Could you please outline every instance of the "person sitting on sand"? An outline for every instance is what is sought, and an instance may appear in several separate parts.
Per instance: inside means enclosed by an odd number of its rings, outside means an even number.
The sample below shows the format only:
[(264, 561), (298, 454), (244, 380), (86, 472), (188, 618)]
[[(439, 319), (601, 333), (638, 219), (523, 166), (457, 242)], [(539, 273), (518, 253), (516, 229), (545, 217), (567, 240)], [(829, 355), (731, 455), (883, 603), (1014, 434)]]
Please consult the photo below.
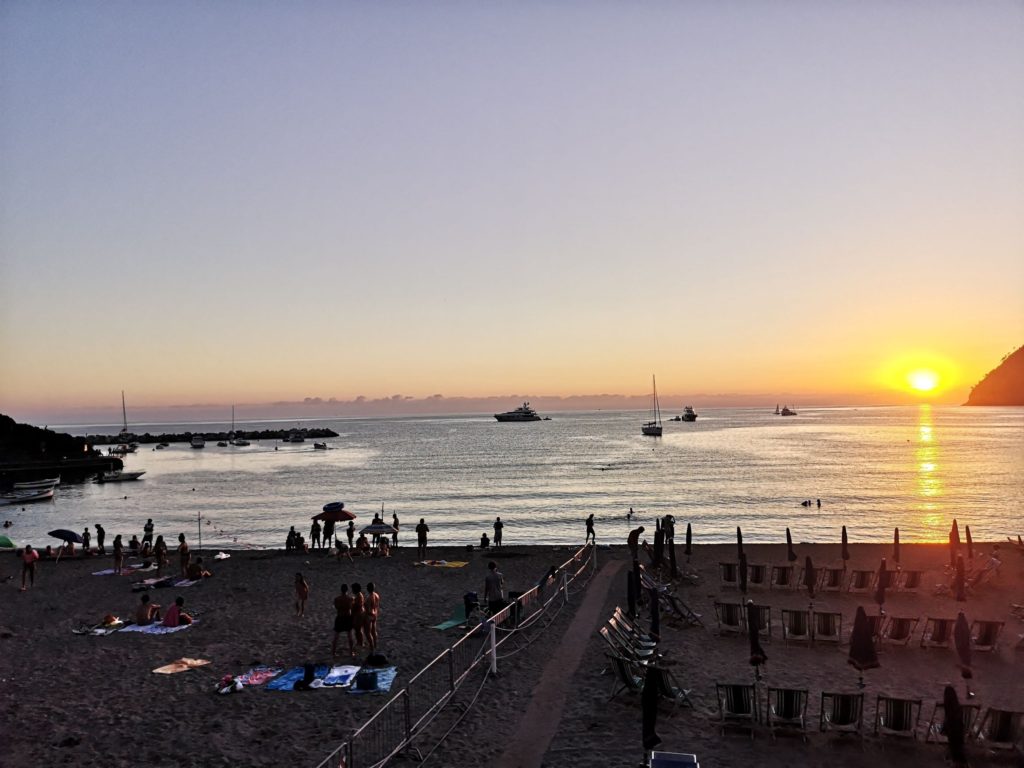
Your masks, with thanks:
[(362, 555), (368, 555), (370, 551), (370, 545), (366, 535), (361, 533), (356, 542), (356, 553)]
[(188, 614), (183, 611), (184, 599), (181, 595), (175, 599), (175, 603), (168, 610), (163, 618), (162, 625), (168, 627), (176, 627), (193, 623), (193, 618)]
[(53, 549), (51, 545), (47, 544), (41, 556), (39, 556), (37, 551), (37, 559), (53, 560), (56, 556)]
[(64, 558), (71, 558), (75, 557), (76, 553), (74, 543), (75, 542), (68, 540), (62, 548), (61, 556)]
[(337, 657), (337, 646), (339, 635), (343, 632), (347, 633), (349, 646), (349, 656), (355, 656), (353, 633), (352, 612), (353, 599), (348, 593), (348, 585), (343, 583), (340, 589), (340, 593), (334, 600), (336, 615), (334, 622), (334, 636), (332, 644), (332, 657)]
[(305, 604), (309, 597), (310, 589), (301, 572), (296, 572), (295, 577), (296, 611), (296, 616), (300, 617), (304, 616)]
[(352, 549), (348, 545), (338, 542), (336, 547), (337, 555), (338, 560), (345, 556), (352, 563)]
[(490, 544), (490, 540), (488, 537), (486, 532), (481, 534), (480, 547), (481, 549), (485, 549), (489, 548)]
[(295, 541), (295, 551), (299, 553), (307, 554), (309, 552), (309, 548), (308, 544), (302, 535), (297, 533)]
[(195, 581), (214, 576), (211, 572), (205, 569), (202, 557), (198, 557), (195, 562), (191, 562), (186, 569), (186, 578), (191, 581)]
[(129, 542), (129, 547), (132, 553), (136, 554), (139, 552), (141, 545), (136, 535), (133, 534), (131, 539)]
[(377, 550), (374, 553), (374, 557), (390, 557), (390, 545), (386, 537), (382, 536), (381, 535)]
[(149, 541), (143, 541), (139, 554), (142, 558), (149, 558), (153, 556), (153, 549)]
[(145, 626), (161, 620), (160, 611), (161, 605), (151, 603), (149, 594), (144, 593), (141, 597), (141, 604), (136, 608), (135, 622), (140, 625)]

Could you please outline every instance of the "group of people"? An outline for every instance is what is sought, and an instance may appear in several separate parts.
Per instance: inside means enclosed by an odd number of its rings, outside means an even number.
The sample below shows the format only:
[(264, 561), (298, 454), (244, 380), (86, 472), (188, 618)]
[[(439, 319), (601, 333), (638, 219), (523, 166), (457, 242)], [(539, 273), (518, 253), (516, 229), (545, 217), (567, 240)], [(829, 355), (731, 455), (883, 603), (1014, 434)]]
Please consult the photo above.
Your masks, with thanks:
[(178, 596), (175, 601), (161, 618), (161, 605), (152, 602), (148, 593), (144, 593), (141, 597), (140, 602), (136, 609), (135, 616), (135, 623), (144, 626), (155, 624), (159, 622), (164, 627), (176, 627), (191, 624), (194, 620), (192, 616), (184, 611), (184, 600), (183, 596)]
[[(368, 582), (364, 593), (359, 583), (351, 583), (351, 593), (349, 584), (342, 583), (339, 593), (333, 601), (336, 613), (333, 625), (332, 657), (337, 657), (337, 646), (342, 633), (346, 633), (350, 656), (356, 656), (356, 648), (366, 646), (371, 653), (375, 652), (379, 643), (377, 624), (380, 613), (381, 598), (372, 582)], [(303, 615), (305, 602), (308, 598), (310, 591), (301, 574), (296, 573), (296, 589), (297, 615)]]

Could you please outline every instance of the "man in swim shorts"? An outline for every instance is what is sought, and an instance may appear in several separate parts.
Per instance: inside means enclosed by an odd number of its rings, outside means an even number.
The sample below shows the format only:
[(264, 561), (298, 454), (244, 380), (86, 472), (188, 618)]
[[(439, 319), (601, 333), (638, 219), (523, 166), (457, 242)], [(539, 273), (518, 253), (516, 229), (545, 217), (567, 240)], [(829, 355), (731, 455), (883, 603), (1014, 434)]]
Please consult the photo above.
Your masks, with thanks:
[(355, 656), (352, 611), (353, 599), (348, 593), (348, 585), (343, 583), (340, 589), (340, 593), (334, 600), (336, 615), (334, 622), (334, 636), (332, 644), (332, 657), (336, 657), (339, 635), (343, 632), (347, 633), (349, 648), (349, 656)]

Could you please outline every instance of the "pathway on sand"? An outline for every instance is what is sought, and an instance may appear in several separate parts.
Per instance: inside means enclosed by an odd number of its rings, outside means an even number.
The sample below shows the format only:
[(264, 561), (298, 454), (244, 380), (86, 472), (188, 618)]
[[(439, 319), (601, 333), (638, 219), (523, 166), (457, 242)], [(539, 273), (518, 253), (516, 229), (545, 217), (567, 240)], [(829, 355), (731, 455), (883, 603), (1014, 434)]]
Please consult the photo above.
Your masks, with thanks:
[(613, 560), (606, 563), (594, 578), (586, 593), (583, 601), (561, 641), (544, 668), (540, 681), (531, 694), (530, 704), (505, 750), (496, 762), (496, 768), (534, 768), (542, 764), (545, 753), (560, 724), (566, 698), (586, 648), (601, 618), (601, 613), (614, 578), (625, 564), (623, 560)]

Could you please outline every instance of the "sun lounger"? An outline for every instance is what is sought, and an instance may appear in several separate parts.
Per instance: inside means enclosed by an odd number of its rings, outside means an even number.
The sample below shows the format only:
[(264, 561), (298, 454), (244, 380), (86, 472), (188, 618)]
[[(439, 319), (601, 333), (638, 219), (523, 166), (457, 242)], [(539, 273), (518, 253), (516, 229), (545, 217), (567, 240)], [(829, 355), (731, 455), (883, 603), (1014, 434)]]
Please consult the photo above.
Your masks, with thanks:
[(614, 621), (618, 628), (635, 642), (653, 647), (657, 645), (658, 640), (650, 635), (643, 632), (631, 623), (619, 607), (616, 607), (613, 618), (608, 621)]
[(894, 645), (908, 645), (914, 633), (919, 622), (919, 617), (899, 617), (889, 616), (884, 623), (882, 630), (881, 637), (882, 642)]
[(905, 592), (916, 593), (919, 589), (922, 583), (923, 572), (919, 570), (904, 570), (899, 572), (896, 587), (896, 591)]
[(741, 618), (743, 608), (740, 603), (714, 601), (714, 608), (720, 634), (740, 634), (744, 631)]
[(701, 615), (695, 612), (683, 601), (673, 594), (664, 593), (659, 598), (664, 601), (669, 612), (669, 618), (676, 618), (681, 620), (689, 626), (704, 626)]
[(835, 567), (822, 569), (819, 587), (820, 591), (825, 592), (841, 592), (844, 587), (846, 572), (845, 567), (841, 568), (836, 568)]
[(869, 593), (874, 590), (875, 571), (869, 570), (852, 570), (848, 590), (849, 593), (860, 593), (862, 594)]
[(641, 691), (643, 686), (643, 677), (639, 674), (635, 665), (627, 659), (617, 653), (605, 653), (609, 660), (613, 676), (611, 692), (608, 699), (611, 699), (623, 691), (633, 694)]
[(842, 640), (842, 614), (839, 612), (817, 612), (813, 612), (812, 621), (813, 640), (816, 642), (826, 642), (839, 644)]
[(974, 620), (971, 625), (971, 646), (973, 650), (985, 652), (991, 652), (996, 649), (999, 636), (1005, 623), (1002, 621), (992, 621)]
[(885, 737), (898, 737), (916, 740), (917, 736), (917, 729), (920, 718), (922, 704), (920, 699), (907, 699), (879, 695), (876, 700), (875, 734)]
[(819, 727), (822, 732), (827, 731), (842, 733), (853, 733), (860, 736), (863, 717), (863, 693), (856, 693), (822, 692), (821, 699)]
[(781, 609), (783, 638), (785, 642), (805, 642), (810, 643), (812, 637), (810, 619), (810, 612), (806, 610), (799, 610)]
[(974, 739), (986, 747), (992, 749), (1014, 749), (1024, 738), (1024, 712), (1000, 709), (989, 707), (982, 718)]
[(643, 649), (624, 643), (606, 626), (599, 628), (599, 632), (614, 654), (622, 656), (634, 663), (644, 664), (654, 659), (656, 655), (654, 651), (650, 649)]
[[(768, 642), (771, 642), (772, 634), (771, 607), (767, 605), (755, 604), (753, 605), (757, 617), (759, 638)], [(747, 611), (745, 607), (741, 612), (741, 619), (743, 624), (744, 632), (748, 632), (747, 625)]]
[(753, 740), (755, 726), (760, 720), (755, 686), (748, 684), (724, 684), (716, 683), (721, 732), (723, 736), (727, 727), (749, 729)]
[(607, 624), (609, 628), (618, 638), (622, 643), (636, 649), (649, 650), (653, 651), (657, 645), (657, 641), (649, 638), (645, 638), (632, 632), (621, 624), (614, 616), (608, 620)]
[(807, 740), (806, 714), (809, 695), (807, 689), (795, 689), (767, 687), (767, 722), (771, 736), (775, 739), (777, 730), (794, 730), (802, 735), (803, 741)]
[(773, 565), (771, 570), (770, 589), (793, 589), (796, 585), (796, 581), (794, 577), (794, 567), (791, 565)]
[(949, 648), (952, 640), (953, 628), (955, 624), (955, 619), (927, 617), (924, 629), (921, 636), (920, 647), (925, 648)]
[(739, 565), (734, 562), (720, 562), (719, 564), (721, 587), (737, 588), (739, 585), (739, 572), (738, 574)]
[(669, 670), (652, 664), (647, 667), (646, 674), (655, 676), (659, 694), (662, 698), (671, 702), (674, 708), (681, 704), (693, 707), (693, 704), (689, 697), (690, 689), (684, 689), (678, 684)]
[[(925, 742), (935, 741), (944, 744), (947, 740), (944, 730), (945, 715), (944, 704), (940, 702), (936, 702), (926, 729)], [(965, 703), (960, 705), (964, 724), (964, 734), (972, 734), (977, 723), (981, 708), (978, 704)]]

